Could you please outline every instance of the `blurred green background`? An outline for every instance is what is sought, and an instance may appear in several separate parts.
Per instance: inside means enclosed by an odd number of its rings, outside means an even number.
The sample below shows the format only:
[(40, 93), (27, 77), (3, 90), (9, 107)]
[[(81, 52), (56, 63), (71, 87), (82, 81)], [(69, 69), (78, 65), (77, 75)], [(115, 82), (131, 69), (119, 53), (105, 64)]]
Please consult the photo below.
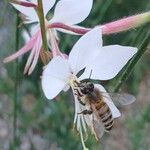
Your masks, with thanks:
[[(50, 101), (45, 98), (41, 89), (40, 77), (42, 72), (42, 64), (40, 62), (31, 76), (23, 75), (24, 66), (28, 56), (28, 54), (16, 61), (6, 64), (2, 62), (5, 57), (16, 51), (16, 23), (17, 17), (16, 12), (10, 4), (8, 4), (6, 0), (1, 0), (0, 3), (0, 77), (0, 149), (5, 150), (11, 149), (20, 150), (81, 150), (82, 148), (79, 135), (73, 130), (74, 103), (71, 92), (61, 94), (56, 100)], [(121, 91), (127, 91), (137, 96), (137, 101), (133, 104), (124, 108), (119, 108), (121, 109), (123, 116), (116, 120), (114, 130), (109, 134), (105, 134), (100, 142), (96, 142), (94, 138), (90, 136), (86, 143), (87, 147), (91, 150), (150, 150), (150, 45), (145, 54), (135, 67), (126, 83), (122, 86)], [(150, 0), (144, 0), (140, 1), (134, 0), (95, 0), (91, 14), (81, 25), (88, 27), (92, 27), (99, 24), (103, 24), (123, 17), (140, 13), (150, 10)], [(138, 46), (141, 42), (149, 30), (150, 25), (148, 24), (138, 28), (125, 32), (104, 37), (104, 45), (115, 44)], [(60, 34), (60, 38), (65, 42), (60, 43), (61, 48), (65, 53), (69, 53), (69, 51), (79, 37), (62, 34)], [(106, 87), (111, 91), (117, 81), (117, 78), (112, 81), (107, 83)], [(20, 35), (19, 42), (19, 47), (23, 46), (24, 40)], [(12, 136), (15, 131), (16, 137)], [(24, 29), (20, 26), (20, 30)], [(15, 116), (16, 121), (13, 120)]]

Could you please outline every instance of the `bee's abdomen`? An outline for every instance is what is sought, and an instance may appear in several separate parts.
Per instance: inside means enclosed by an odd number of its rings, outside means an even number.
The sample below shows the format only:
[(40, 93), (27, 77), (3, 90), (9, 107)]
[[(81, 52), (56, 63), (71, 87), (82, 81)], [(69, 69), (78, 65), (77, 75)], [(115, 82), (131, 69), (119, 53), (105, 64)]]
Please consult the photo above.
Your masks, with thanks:
[(96, 108), (99, 113), (100, 119), (101, 117), (102, 122), (104, 125), (106, 131), (110, 131), (112, 129), (113, 125), (113, 121), (112, 114), (109, 107), (108, 106), (104, 101), (99, 101), (101, 102), (97, 103)]

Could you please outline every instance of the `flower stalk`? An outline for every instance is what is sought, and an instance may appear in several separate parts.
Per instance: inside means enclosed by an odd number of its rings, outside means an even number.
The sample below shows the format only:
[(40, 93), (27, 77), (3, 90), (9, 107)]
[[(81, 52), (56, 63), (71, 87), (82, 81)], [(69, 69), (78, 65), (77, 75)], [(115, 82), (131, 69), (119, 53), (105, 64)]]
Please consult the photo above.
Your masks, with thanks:
[(148, 12), (132, 16), (122, 19), (109, 23), (105, 24), (101, 26), (103, 34), (109, 34), (121, 32), (135, 28), (145, 24), (149, 22), (150, 22), (150, 11)]
[[(140, 26), (150, 22), (150, 11), (148, 12), (132, 16), (114, 21), (113, 22), (98, 26), (102, 29), (102, 34), (105, 35), (113, 34), (116, 33), (126, 31), (131, 29), (136, 28)], [(88, 28), (84, 28), (72, 27), (68, 25), (61, 23), (57, 22), (59, 23), (55, 23), (48, 25), (48, 28), (61, 28), (66, 30), (71, 31), (78, 34), (82, 35), (86, 33), (92, 29)]]
[[(15, 69), (15, 85), (14, 96), (13, 111), (13, 144), (15, 148), (16, 144), (17, 138), (17, 132), (16, 134), (17, 130), (17, 125), (18, 109), (18, 97), (19, 81), (19, 65), (18, 60), (16, 60)], [(16, 49), (20, 48), (19, 47), (19, 34), (20, 36), (19, 28), (17, 27), (20, 21), (17, 13), (16, 22), (16, 28), (17, 26), (16, 31), (16, 41), (15, 46), (16, 44)]]
[(41, 30), (42, 39), (43, 43), (43, 49), (46, 51), (48, 51), (47, 39), (46, 34), (45, 22), (43, 8), (42, 0), (38, 0), (38, 4), (37, 11), (39, 18)]

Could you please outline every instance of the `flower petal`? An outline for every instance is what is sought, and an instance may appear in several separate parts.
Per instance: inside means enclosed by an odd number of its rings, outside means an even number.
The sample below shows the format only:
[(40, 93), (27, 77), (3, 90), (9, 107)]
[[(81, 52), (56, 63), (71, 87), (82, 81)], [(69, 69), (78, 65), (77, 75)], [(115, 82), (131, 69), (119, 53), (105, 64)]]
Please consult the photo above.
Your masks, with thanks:
[(43, 72), (42, 81), (42, 88), (46, 97), (49, 99), (52, 99), (58, 95), (64, 88), (66, 86), (69, 79), (70, 73), (69, 64), (68, 66), (68, 61), (60, 57), (56, 57), (52, 59), (50, 63), (46, 66)]
[(60, 0), (57, 4), (55, 9), (54, 16), (50, 22), (54, 23), (55, 22), (60, 22), (72, 25), (75, 24), (77, 24), (81, 22), (85, 19), (86, 19), (90, 12), (92, 8), (93, 2), (93, 0), (86, 0), (86, 2), (84, 2), (80, 0)]
[(32, 3), (37, 4), (37, 0), (30, 0)]
[(116, 45), (112, 45), (110, 46), (106, 46), (101, 49), (99, 54), (96, 58), (91, 64), (91, 65), (86, 68), (84, 74), (83, 72), (82, 78), (88, 78), (91, 71), (92, 69), (92, 73), (91, 77), (92, 79), (107, 80), (114, 78), (119, 72), (133, 56), (137, 51), (137, 48), (124, 46)]
[[(36, 46), (35, 45), (32, 49), (27, 61), (24, 69), (24, 73), (25, 75), (28, 71), (32, 63), (33, 59), (35, 55), (36, 50)], [(35, 42), (35, 44), (36, 44), (36, 43)]]
[(89, 64), (92, 63), (92, 62), (99, 53), (99, 50), (102, 46), (102, 33), (100, 28), (94, 28), (94, 29), (90, 31), (80, 38), (76, 44), (74, 46), (71, 51), (69, 55), (69, 63), (71, 66), (72, 70), (75, 74), (77, 73), (84, 68)]
[(32, 37), (26, 44), (27, 45), (25, 45), (15, 53), (10, 56), (9, 56), (6, 58), (5, 58), (3, 62), (6, 63), (11, 61), (19, 57), (27, 52), (32, 49), (35, 43), (37, 38), (40, 33), (40, 31), (37, 31)]
[(117, 117), (121, 116), (120, 112), (114, 104), (109, 95), (106, 91), (104, 87), (101, 85), (97, 84), (93, 85), (101, 91), (99, 92), (102, 92), (104, 97), (103, 97), (105, 102), (106, 102), (110, 109), (112, 113), (113, 118), (117, 118)]
[(46, 16), (48, 12), (54, 5), (56, 1), (57, 0), (43, 0), (43, 7), (44, 15)]
[(26, 16), (29, 21), (24, 22), (27, 23), (39, 22), (39, 20), (35, 10), (34, 9), (34, 8), (25, 7), (20, 5), (10, 3), (15, 7), (15, 8)]
[(42, 46), (42, 40), (41, 33), (37, 39), (35, 47), (35, 54), (31, 65), (28, 72), (28, 75), (30, 75), (33, 71), (38, 61), (39, 55), (40, 55), (40, 51)]

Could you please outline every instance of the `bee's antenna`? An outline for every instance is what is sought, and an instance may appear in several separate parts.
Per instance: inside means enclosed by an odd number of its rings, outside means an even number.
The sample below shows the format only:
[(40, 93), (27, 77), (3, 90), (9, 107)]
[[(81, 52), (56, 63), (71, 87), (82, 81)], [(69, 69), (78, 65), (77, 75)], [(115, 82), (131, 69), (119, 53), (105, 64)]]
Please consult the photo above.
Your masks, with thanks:
[(93, 69), (92, 71), (91, 69), (89, 79), (91, 78), (92, 73)]

